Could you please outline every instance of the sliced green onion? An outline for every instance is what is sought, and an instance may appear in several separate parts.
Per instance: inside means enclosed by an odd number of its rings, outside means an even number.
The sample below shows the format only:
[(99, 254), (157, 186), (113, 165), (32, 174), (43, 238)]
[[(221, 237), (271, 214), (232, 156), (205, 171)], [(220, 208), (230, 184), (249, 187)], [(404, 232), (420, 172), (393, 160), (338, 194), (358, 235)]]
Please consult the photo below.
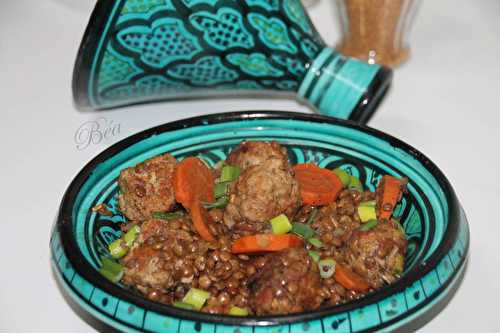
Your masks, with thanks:
[(377, 218), (375, 206), (366, 206), (358, 205), (357, 210), (358, 214), (362, 223), (365, 223), (371, 220), (376, 220)]
[(292, 230), (292, 225), (289, 220), (287, 216), (285, 214), (281, 214), (271, 219), (270, 221), (272, 228), (273, 233), (276, 235), (282, 235), (287, 233)]
[(304, 239), (308, 239), (315, 236), (315, 232), (314, 231), (311, 227), (306, 224), (302, 223), (293, 223), (291, 232), (300, 236), (304, 238)]
[(317, 263), (318, 261), (319, 263), (320, 257), (320, 253), (316, 251), (311, 250), (309, 251), (308, 252), (309, 256), (311, 257), (313, 261)]
[(307, 221), (307, 225), (310, 225), (314, 223), (319, 212), (319, 209), (315, 207), (316, 208), (313, 208)]
[(359, 192), (363, 192), (363, 186), (358, 178), (354, 176), (350, 176), (350, 181), (348, 187), (351, 189), (355, 189), (359, 191)]
[(128, 248), (131, 248), (136, 239), (140, 232), (140, 227), (136, 225), (134, 225), (123, 237), (123, 239), (125, 243)]
[(112, 282), (115, 283), (119, 282), (123, 276), (123, 266), (111, 259), (106, 257), (102, 257), (101, 260), (101, 264), (102, 264), (101, 268), (99, 272), (106, 278)]
[(378, 220), (374, 220), (376, 219), (372, 220), (371, 220), (362, 225), (359, 229), (361, 231), (366, 232), (372, 229), (377, 226), (378, 222)]
[(323, 247), (323, 245), (322, 241), (317, 238), (310, 238), (306, 240), (312, 245), (317, 248), (319, 248)]
[(185, 296), (182, 301), (185, 303), (189, 304), (195, 308), (193, 309), (199, 310), (201, 309), (206, 301), (210, 296), (210, 293), (206, 291), (199, 289), (195, 288), (191, 288)]
[(195, 309), (191, 304), (180, 301), (177, 301), (173, 303), (173, 306), (179, 308), (189, 310), (195, 310)]
[(230, 308), (229, 315), (236, 316), (248, 316), (248, 312), (246, 309), (235, 306), (233, 306)]
[(214, 191), (214, 195), (216, 199), (218, 199), (226, 195), (228, 191), (229, 185), (231, 183), (227, 182), (222, 182), (224, 183), (219, 183), (215, 184)]
[(128, 248), (123, 240), (124, 239), (119, 238), (114, 241), (108, 245), (108, 249), (112, 257), (116, 259), (122, 258), (128, 252)]
[(213, 203), (203, 203), (204, 208), (209, 209), (220, 208), (224, 208), (229, 202), (229, 200), (227, 196), (222, 196)]
[(168, 220), (173, 220), (181, 218), (185, 215), (184, 212), (180, 211), (175, 211), (177, 212), (153, 212), (152, 214), (153, 218), (157, 219)]
[(238, 167), (226, 165), (222, 168), (219, 182), (231, 182), (236, 180), (239, 176), (242, 170)]
[(325, 279), (330, 278), (335, 272), (336, 265), (336, 261), (334, 259), (328, 258), (329, 259), (324, 259), (319, 261), (318, 263), (318, 267), (320, 272), (320, 276)]
[(134, 225), (125, 235), (109, 244), (108, 249), (112, 257), (116, 259), (122, 258), (128, 251), (132, 246), (138, 235), (140, 231), (140, 226)]
[(339, 177), (339, 178), (344, 186), (345, 187), (349, 186), (350, 182), (350, 177), (351, 177), (345, 170), (338, 168), (337, 168), (332, 171)]

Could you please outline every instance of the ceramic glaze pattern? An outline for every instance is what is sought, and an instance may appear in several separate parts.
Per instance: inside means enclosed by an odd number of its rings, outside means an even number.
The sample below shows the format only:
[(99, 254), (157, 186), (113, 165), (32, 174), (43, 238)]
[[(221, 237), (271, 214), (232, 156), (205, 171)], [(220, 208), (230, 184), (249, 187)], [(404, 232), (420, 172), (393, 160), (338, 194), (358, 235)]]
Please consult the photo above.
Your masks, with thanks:
[[(201, 96), (223, 91), (277, 91), (296, 93), (299, 89), (308, 90), (310, 85), (317, 82), (304, 81), (306, 75), (321, 76), (328, 81), (333, 91), (322, 88), (324, 92), (319, 98), (311, 99), (305, 94), (299, 95), (323, 113), (348, 119), (354, 109), (369, 95), (368, 91), (381, 68), (377, 65), (373, 66), (342, 56), (327, 47), (313, 26), (299, 0), (248, 0), (242, 1), (222, 0), (115, 0), (97, 4), (95, 16), (102, 15), (102, 36), (91, 35), (85, 38), (96, 39), (94, 50), (84, 39), (78, 62), (89, 61), (88, 68), (75, 66), (74, 86), (77, 103), (95, 108), (115, 107), (127, 104), (172, 98)], [(327, 50), (343, 61), (340, 65), (323, 70), (321, 66), (308, 69), (323, 50)], [(160, 77), (168, 83), (169, 89), (157, 89), (157, 83), (144, 79), (151, 76)], [(245, 83), (250, 81), (256, 83), (250, 86)], [(340, 98), (346, 102), (336, 102)]]
[[(66, 292), (83, 308), (97, 318), (120, 330), (127, 331), (174, 332), (340, 332), (389, 331), (397, 328), (430, 309), (456, 286), (467, 255), (469, 236), (465, 217), (454, 202), (454, 195), (429, 163), (421, 160), (419, 155), (389, 138), (379, 137), (368, 131), (328, 122), (325, 118), (312, 119), (289, 119), (293, 115), (276, 113), (250, 120), (233, 116), (213, 116), (148, 131), (122, 145), (118, 152), (106, 154), (97, 162), (93, 162), (71, 193), (70, 203), (63, 202), (63, 212), (51, 240), (52, 262), (57, 276)], [(125, 220), (117, 209), (117, 178), (121, 170), (153, 156), (169, 151), (179, 159), (195, 155), (212, 165), (225, 158), (232, 148), (243, 139), (262, 140), (276, 140), (287, 148), (291, 163), (313, 162), (328, 168), (340, 167), (361, 179), (367, 189), (374, 190), (384, 173), (410, 177), (408, 191), (394, 213), (401, 221), (410, 243), (404, 277), (386, 290), (340, 307), (332, 308), (305, 318), (291, 316), (285, 323), (276, 318), (256, 318), (244, 323), (218, 316), (205, 316), (167, 307), (146, 307), (121, 286), (110, 284), (94, 270), (100, 268), (100, 258), (108, 255), (107, 245), (120, 235), (119, 224)], [(99, 203), (106, 203), (112, 212), (112, 216), (102, 216), (91, 212), (90, 208)], [(73, 267), (69, 258), (80, 256), (88, 268)], [(267, 323), (265, 327), (247, 327), (248, 323), (260, 321)], [(68, 235), (75, 237), (75, 244), (68, 245)], [(65, 235), (65, 247), (61, 245), (61, 232)], [(71, 225), (60, 222), (72, 220)], [(443, 246), (445, 236), (449, 242)]]

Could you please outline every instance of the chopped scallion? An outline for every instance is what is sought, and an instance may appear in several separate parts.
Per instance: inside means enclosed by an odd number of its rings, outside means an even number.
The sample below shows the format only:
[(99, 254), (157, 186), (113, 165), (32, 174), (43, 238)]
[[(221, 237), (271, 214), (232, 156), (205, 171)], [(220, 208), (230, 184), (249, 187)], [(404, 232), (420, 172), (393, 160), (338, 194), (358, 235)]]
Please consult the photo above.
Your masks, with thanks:
[(169, 220), (173, 220), (181, 218), (185, 215), (184, 212), (180, 211), (175, 211), (177, 212), (153, 212), (152, 216), (156, 219)]
[(140, 227), (136, 225), (134, 225), (128, 232), (127, 231), (123, 237), (123, 239), (125, 243), (128, 248), (131, 248), (136, 239), (140, 232)]
[(269, 220), (270, 221), (274, 235), (280, 235), (288, 233), (292, 229), (292, 225), (289, 220), (287, 216), (285, 214), (281, 214)]
[(223, 183), (219, 183), (215, 184), (214, 191), (214, 195), (216, 199), (218, 199), (226, 195), (228, 191), (229, 185), (231, 183), (227, 182), (221, 182)]
[(229, 200), (227, 196), (222, 196), (213, 203), (203, 203), (204, 208), (209, 209), (220, 208), (224, 208), (229, 202)]
[(128, 248), (125, 243), (123, 239), (119, 238), (114, 241), (108, 245), (108, 249), (112, 257), (116, 259), (122, 258), (128, 252)]
[(338, 168), (337, 168), (333, 170), (333, 171), (339, 178), (344, 186), (345, 187), (347, 187), (350, 183), (350, 176), (345, 170)]
[(106, 257), (102, 257), (101, 260), (102, 267), (101, 265), (100, 273), (109, 280), (114, 283), (116, 283), (120, 281), (123, 276), (123, 266), (111, 259)]
[(377, 226), (378, 222), (379, 221), (374, 219), (372, 220), (371, 220), (362, 225), (359, 229), (361, 231), (366, 232), (372, 229)]
[(317, 238), (310, 238), (306, 240), (312, 245), (317, 248), (319, 248), (323, 247), (323, 245), (322, 241)]
[(191, 304), (180, 301), (177, 301), (173, 303), (173, 306), (179, 308), (187, 310), (195, 310), (195, 309)]
[(302, 223), (293, 223), (292, 226), (292, 233), (294, 233), (304, 238), (304, 239), (308, 239), (315, 236), (315, 232), (314, 231), (311, 227), (306, 224)]
[(362, 223), (365, 223), (371, 220), (373, 220), (377, 219), (375, 205), (371, 206), (367, 205), (361, 205), (361, 204), (357, 207), (357, 211), (359, 216)]
[(189, 304), (195, 308), (193, 309), (199, 310), (201, 309), (206, 301), (210, 296), (210, 293), (206, 291), (199, 289), (195, 288), (191, 288), (185, 296), (182, 301), (183, 302)]
[(236, 316), (248, 316), (248, 310), (235, 306), (233, 306), (230, 308), (229, 315)]
[(323, 278), (330, 278), (335, 272), (336, 266), (336, 262), (334, 259), (328, 258), (329, 259), (324, 259), (319, 261), (318, 263), (318, 267), (320, 272), (320, 276)]
[(219, 182), (231, 182), (236, 180), (239, 176), (242, 170), (238, 167), (226, 165), (222, 168)]
[(311, 257), (313, 261), (317, 263), (318, 261), (319, 263), (320, 257), (320, 253), (316, 251), (311, 250), (309, 251), (308, 252), (309, 256)]
[(355, 189), (359, 191), (359, 192), (363, 192), (363, 186), (358, 178), (354, 176), (350, 176), (350, 181), (348, 187), (351, 189)]

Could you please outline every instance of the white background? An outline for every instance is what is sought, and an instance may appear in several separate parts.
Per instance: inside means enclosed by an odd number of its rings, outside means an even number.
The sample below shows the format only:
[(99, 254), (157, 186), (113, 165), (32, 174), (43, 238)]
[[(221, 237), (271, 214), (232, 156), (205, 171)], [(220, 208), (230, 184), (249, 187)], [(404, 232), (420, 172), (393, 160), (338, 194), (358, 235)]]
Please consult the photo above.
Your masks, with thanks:
[[(111, 144), (131, 134), (158, 124), (203, 113), (245, 109), (273, 109), (312, 112), (293, 101), (279, 100), (240, 99), (165, 103), (129, 108), (103, 113), (82, 113), (75, 110), (70, 91), (73, 61), (93, 5), (91, 0), (0, 0), (0, 245), (0, 332), (93, 332), (91, 328), (72, 312), (57, 290), (50, 271), (48, 246), (50, 230), (65, 188), (84, 164)], [(500, 217), (500, 148), (500, 111), (498, 106), (500, 94), (500, 0), (429, 0), (423, 2), (410, 39), (413, 53), (410, 61), (396, 70), (393, 88), (369, 125), (399, 137), (428, 155), (449, 177), (467, 213), (471, 229), (471, 247), (470, 262), (464, 282), (451, 302), (435, 319), (420, 330), (424, 332), (500, 332), (500, 319), (498, 301), (500, 287)], [(120, 125), (120, 134), (79, 151), (74, 141), (74, 133), (82, 123), (101, 116)], [(313, 19), (327, 41), (332, 44), (338, 39), (338, 29), (331, 0), (324, 0), (310, 9)]]

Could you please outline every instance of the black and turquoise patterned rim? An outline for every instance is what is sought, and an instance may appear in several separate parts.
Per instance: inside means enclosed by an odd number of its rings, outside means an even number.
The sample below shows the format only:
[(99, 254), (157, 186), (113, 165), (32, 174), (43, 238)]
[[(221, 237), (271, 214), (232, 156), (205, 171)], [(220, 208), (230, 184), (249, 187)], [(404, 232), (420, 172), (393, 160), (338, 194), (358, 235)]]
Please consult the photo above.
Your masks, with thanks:
[[(451, 186), (440, 170), (425, 156), (410, 146), (384, 133), (346, 121), (336, 120), (324, 116), (283, 112), (254, 112), (250, 111), (209, 115), (173, 122), (138, 133), (110, 147), (87, 164), (72, 182), (63, 199), (51, 240), (52, 264), (63, 291), (88, 313), (111, 326), (126, 331), (202, 332), (215, 330), (219, 332), (273, 331), (280, 332), (348, 332), (390, 330), (406, 325), (416, 318), (431, 311), (440, 300), (449, 296), (457, 286), (467, 258), (469, 237), (467, 221)], [(404, 175), (410, 178), (410, 192), (398, 209), (410, 239), (415, 236), (415, 248), (404, 276), (394, 284), (359, 300), (335, 307), (295, 315), (239, 318), (190, 312), (149, 301), (108, 281), (98, 274), (99, 258), (92, 254), (95, 240), (111, 241), (114, 236), (103, 230), (112, 222), (118, 222), (119, 216), (112, 217), (110, 221), (97, 221), (87, 209), (100, 200), (108, 200), (110, 205), (117, 191), (112, 186), (120, 169), (136, 163), (140, 160), (167, 151), (173, 152), (180, 158), (195, 152), (212, 164), (225, 156), (231, 147), (244, 137), (259, 139), (275, 139), (285, 144), (291, 153), (293, 162), (314, 161), (329, 167), (339, 165), (359, 174), (367, 187), (374, 187), (382, 172)], [(363, 152), (370, 151), (372, 161), (365, 160), (358, 166), (352, 156), (368, 158)], [(84, 221), (83, 227), (74, 222)]]

